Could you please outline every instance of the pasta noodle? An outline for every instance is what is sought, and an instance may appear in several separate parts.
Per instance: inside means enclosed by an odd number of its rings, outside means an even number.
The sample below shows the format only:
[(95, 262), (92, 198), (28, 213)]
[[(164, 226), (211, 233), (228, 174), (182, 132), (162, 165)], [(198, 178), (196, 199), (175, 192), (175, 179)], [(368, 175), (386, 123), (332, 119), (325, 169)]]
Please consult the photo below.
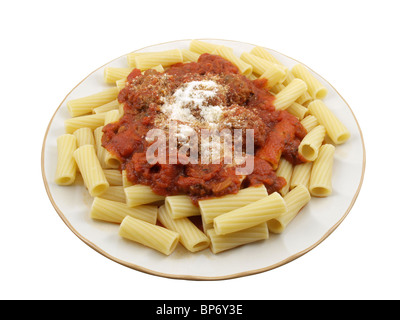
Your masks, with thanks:
[(98, 107), (112, 101), (116, 99), (119, 91), (115, 86), (110, 88), (102, 91), (89, 96), (67, 101), (67, 107), (70, 114), (73, 117), (84, 115), (92, 112), (94, 108)]
[(71, 185), (75, 181), (76, 175), (76, 164), (74, 159), (73, 154), (77, 147), (77, 140), (75, 136), (70, 134), (65, 134), (57, 137), (57, 155), (58, 153), (57, 161), (57, 165), (55, 177), (55, 182), (59, 185)]
[(326, 197), (332, 193), (332, 175), (334, 156), (335, 147), (330, 144), (326, 144), (321, 146), (318, 156), (313, 165), (311, 172), (309, 188), (311, 195), (317, 197)]
[(234, 54), (232, 49), (224, 46), (218, 46), (213, 53), (218, 55), (230, 61), (234, 64), (239, 68), (240, 72), (247, 76), (251, 74), (253, 70), (252, 66), (241, 59)]
[(285, 186), (278, 192), (283, 196), (289, 191), (290, 183), (291, 178), (293, 170), (293, 166), (290, 162), (283, 158), (281, 158), (279, 162), (277, 172), (276, 170), (276, 175), (279, 177), (283, 177), (286, 181), (287, 182)]
[(175, 249), (179, 241), (179, 234), (176, 232), (157, 225), (152, 224), (145, 221), (128, 216), (126, 216), (120, 224), (119, 233), (120, 236), (127, 239), (141, 244), (154, 249), (166, 255), (170, 255)]
[(308, 115), (301, 121), (300, 122), (306, 130), (308, 132), (309, 132), (314, 128), (319, 125), (319, 123), (316, 117), (312, 115)]
[(283, 110), (286, 109), (296, 101), (307, 89), (307, 85), (306, 84), (303, 80), (299, 79), (294, 79), (283, 89), (276, 95), (276, 99), (274, 102), (275, 107), (279, 110)]
[(324, 103), (320, 100), (316, 100), (311, 102), (308, 107), (310, 114), (315, 116), (320, 124), (322, 124), (326, 129), (328, 135), (332, 140), (336, 144), (342, 144), (350, 138), (350, 133), (344, 125)]
[(172, 218), (176, 219), (193, 216), (200, 215), (200, 208), (194, 205), (192, 201), (189, 196), (183, 195), (177, 195), (173, 196), (167, 196), (165, 199), (165, 205), (166, 209)]
[(107, 199), (100, 197), (95, 197), (91, 206), (90, 215), (92, 219), (100, 220), (115, 223), (121, 223), (126, 216), (130, 216), (152, 224), (156, 224), (157, 216), (157, 207), (148, 205), (138, 206), (134, 208), (130, 208), (124, 203)]
[(317, 158), (319, 149), (324, 139), (326, 131), (323, 125), (318, 125), (309, 132), (307, 134), (303, 139), (298, 148), (299, 153), (307, 160), (309, 161), (313, 161)]
[(95, 141), (94, 139), (93, 132), (90, 128), (84, 127), (86, 128), (80, 128), (73, 132), (73, 134), (76, 138), (78, 148), (79, 147), (88, 144), (95, 145)]
[(173, 50), (168, 50), (160, 52), (149, 52), (134, 56), (135, 63), (135, 67), (139, 69), (144, 70), (152, 68), (156, 66), (160, 65), (164, 67), (169, 66), (176, 63), (183, 62), (182, 52), (178, 49), (171, 49)]
[(108, 189), (109, 184), (105, 176), (98, 159), (93, 145), (85, 145), (76, 149), (73, 154), (78, 167), (82, 175), (85, 184), (91, 196), (95, 197), (100, 195)]
[(260, 185), (243, 189), (236, 194), (231, 194), (221, 197), (204, 200), (199, 201), (199, 205), (201, 213), (205, 223), (208, 224), (213, 223), (214, 219), (215, 218), (220, 215), (247, 205), (259, 200), (268, 196), (267, 190), (264, 185)]
[(248, 205), (218, 216), (214, 220), (214, 230), (218, 235), (230, 233), (249, 228), (274, 218), (286, 212), (287, 208), (285, 202), (279, 193), (276, 192), (262, 199)]
[(214, 44), (199, 40), (192, 40), (189, 45), (189, 50), (195, 52), (199, 54), (208, 53), (213, 53), (218, 46), (219, 45)]
[(290, 189), (292, 189), (299, 185), (302, 185), (308, 188), (310, 178), (311, 170), (313, 163), (311, 162), (308, 162), (300, 164), (294, 166), (293, 171), (291, 178), (290, 185)]
[(305, 205), (310, 201), (311, 197), (309, 192), (307, 188), (303, 185), (299, 185), (286, 194), (283, 198), (287, 206), (287, 212), (279, 216), (268, 221), (267, 223), (269, 231), (275, 233), (282, 233), (287, 226)]
[(158, 218), (162, 225), (168, 229), (177, 232), (180, 236), (180, 240), (179, 240), (184, 247), (191, 252), (197, 252), (205, 249), (209, 246), (210, 240), (203, 232), (198, 229), (196, 225), (187, 218), (174, 219), (170, 214), (164, 205), (159, 207), (158, 214)]
[[(126, 199), (125, 192), (123, 186), (112, 186), (110, 185), (108, 189), (103, 193), (98, 197), (100, 197), (104, 199), (126, 203)], [(109, 181), (108, 178), (107, 181)]]
[(211, 251), (215, 254), (238, 247), (240, 246), (258, 241), (265, 240), (269, 238), (269, 231), (266, 223), (265, 222), (256, 226), (246, 229), (224, 235), (218, 235), (213, 228), (208, 231), (208, 235), (210, 239), (210, 247)]
[(132, 70), (132, 68), (121, 68), (109, 67), (105, 67), (104, 70), (104, 79), (106, 83), (115, 84), (116, 81), (122, 79), (126, 78)]
[(104, 169), (103, 171), (105, 175), (108, 182), (109, 182), (110, 186), (123, 186), (122, 178), (122, 174), (120, 170), (116, 169)]
[(125, 187), (124, 189), (126, 197), (126, 202), (129, 207), (134, 207), (139, 205), (153, 203), (165, 199), (165, 197), (157, 194), (152, 191), (151, 187), (144, 185), (131, 185), (133, 186)]
[(328, 92), (326, 87), (323, 86), (311, 73), (307, 68), (300, 64), (296, 64), (292, 69), (292, 72), (295, 77), (301, 79), (306, 82), (308, 90), (308, 93), (311, 95), (312, 99), (321, 99), (325, 98)]
[(70, 134), (74, 133), (78, 129), (86, 127), (91, 129), (92, 130), (93, 130), (100, 126), (104, 125), (105, 113), (101, 113), (97, 114), (94, 114), (81, 116), (68, 119), (64, 121), (65, 129), (66, 133), (70, 133)]
[(286, 71), (279, 65), (273, 63), (267, 60), (261, 58), (250, 53), (245, 52), (239, 57), (245, 62), (249, 64), (253, 67), (253, 72), (258, 75), (262, 78), (268, 79), (267, 86), (269, 89), (278, 83), (282, 83), (286, 77)]

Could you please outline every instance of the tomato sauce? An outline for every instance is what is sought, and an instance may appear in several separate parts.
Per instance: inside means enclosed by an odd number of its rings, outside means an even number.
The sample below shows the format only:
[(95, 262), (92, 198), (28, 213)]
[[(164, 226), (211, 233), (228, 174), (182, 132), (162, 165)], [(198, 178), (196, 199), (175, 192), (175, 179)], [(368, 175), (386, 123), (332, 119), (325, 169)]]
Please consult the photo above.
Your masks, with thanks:
[[(216, 55), (202, 54), (197, 62), (181, 63), (172, 66), (163, 73), (152, 70), (142, 73), (135, 68), (128, 77), (126, 87), (119, 92), (118, 100), (124, 107), (124, 114), (119, 121), (106, 125), (103, 129), (102, 145), (110, 152), (118, 157), (121, 162), (121, 169), (126, 171), (128, 180), (135, 184), (149, 185), (156, 194), (166, 195), (188, 194), (195, 203), (202, 199), (236, 193), (242, 188), (257, 185), (264, 184), (269, 193), (280, 190), (286, 183), (285, 179), (276, 175), (275, 171), (282, 156), (293, 164), (305, 162), (298, 152), (298, 145), (307, 133), (296, 117), (285, 111), (276, 110), (273, 103), (274, 97), (265, 87), (267, 79), (259, 79), (252, 81), (240, 74), (237, 67), (230, 62)], [(157, 119), (166, 97), (170, 96), (185, 83), (192, 81), (200, 81), (206, 79), (211, 79), (227, 89), (217, 94), (215, 102), (233, 110), (224, 121), (229, 122), (232, 128), (254, 129), (254, 154), (250, 155), (254, 161), (254, 170), (245, 177), (235, 174), (235, 166), (223, 164), (183, 164), (179, 162), (175, 164), (149, 163), (146, 158), (146, 152), (151, 144), (145, 138), (148, 131), (157, 127)]]

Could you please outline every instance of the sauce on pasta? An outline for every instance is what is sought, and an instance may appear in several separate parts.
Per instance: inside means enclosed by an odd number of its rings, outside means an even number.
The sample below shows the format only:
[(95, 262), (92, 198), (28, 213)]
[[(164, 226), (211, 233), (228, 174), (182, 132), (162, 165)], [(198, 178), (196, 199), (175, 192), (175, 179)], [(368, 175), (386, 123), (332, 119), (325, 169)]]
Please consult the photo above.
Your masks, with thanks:
[[(286, 183), (285, 179), (277, 176), (275, 171), (282, 156), (294, 165), (305, 161), (298, 152), (298, 145), (307, 133), (296, 117), (285, 111), (276, 111), (273, 105), (274, 97), (265, 87), (267, 79), (259, 79), (252, 81), (240, 74), (236, 66), (221, 57), (205, 53), (201, 55), (197, 62), (179, 63), (161, 73), (154, 70), (147, 70), (143, 74), (136, 68), (128, 76), (125, 88), (120, 91), (118, 99), (124, 107), (124, 114), (119, 121), (106, 125), (103, 129), (102, 146), (121, 160), (121, 169), (126, 170), (127, 179), (134, 184), (149, 185), (155, 193), (162, 195), (188, 194), (195, 204), (199, 200), (238, 192), (241, 188), (264, 184), (269, 193), (280, 190)], [(178, 158), (177, 163), (149, 163), (146, 157), (146, 152), (153, 142), (145, 138), (148, 132), (155, 128), (166, 129), (171, 118), (175, 120), (180, 126), (182, 132), (195, 124), (195, 130), (215, 128), (233, 131), (237, 129), (254, 129), (254, 153), (250, 155), (254, 161), (254, 169), (247, 177), (235, 174), (236, 165), (220, 163), (216, 164), (210, 163), (186, 164)], [(243, 136), (243, 151), (245, 146), (246, 141)], [(192, 100), (185, 100), (189, 95)], [(198, 91), (188, 91), (194, 88)]]

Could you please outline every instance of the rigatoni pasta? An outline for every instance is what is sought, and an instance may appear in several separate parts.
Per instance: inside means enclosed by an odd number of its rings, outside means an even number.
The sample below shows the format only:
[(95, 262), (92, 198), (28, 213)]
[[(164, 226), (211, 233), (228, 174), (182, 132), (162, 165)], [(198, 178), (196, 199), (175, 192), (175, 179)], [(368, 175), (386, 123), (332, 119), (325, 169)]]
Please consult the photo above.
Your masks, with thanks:
[(141, 244), (154, 249), (166, 255), (169, 255), (173, 252), (177, 245), (180, 237), (178, 233), (160, 226), (152, 224), (142, 220), (134, 218), (130, 216), (126, 216), (120, 224), (119, 233), (120, 236), (127, 239)]
[(55, 182), (59, 185), (70, 185), (74, 183), (76, 176), (77, 167), (73, 155), (77, 147), (77, 140), (75, 136), (70, 134), (65, 134), (57, 137), (57, 147), (58, 157), (55, 178)]
[(206, 249), (209, 245), (210, 241), (208, 237), (188, 218), (174, 218), (167, 209), (165, 205), (159, 206), (158, 215), (158, 220), (168, 229), (177, 232), (180, 236), (180, 240), (179, 240), (184, 247), (191, 252), (197, 252)]
[(85, 184), (91, 196), (95, 197), (100, 195), (108, 189), (109, 184), (105, 176), (102, 168), (95, 152), (94, 146), (86, 144), (80, 147), (74, 151), (73, 155), (77, 165), (82, 175)]
[[(265, 48), (255, 46), (251, 51), (237, 55), (233, 49), (223, 45), (193, 39), (187, 49), (175, 49), (158, 52), (136, 52), (127, 54), (127, 67), (104, 67), (104, 82), (112, 87), (89, 96), (67, 101), (67, 108), (72, 118), (64, 121), (65, 134), (59, 138), (58, 163), (55, 181), (61, 185), (73, 184), (76, 173), (80, 172), (89, 194), (94, 198), (90, 211), (90, 218), (99, 221), (120, 224), (119, 235), (168, 255), (174, 251), (179, 242), (188, 251), (194, 253), (209, 249), (215, 254), (244, 245), (269, 238), (269, 232), (282, 233), (303, 207), (314, 197), (324, 197), (332, 194), (332, 176), (335, 146), (324, 139), (326, 134), (334, 144), (342, 144), (351, 137), (349, 132), (322, 100), (328, 91), (307, 68), (299, 64), (290, 70)], [(175, 85), (168, 75), (169, 69), (194, 65), (204, 53), (211, 55), (217, 55), (230, 62), (246, 81), (255, 80), (259, 89), (265, 90), (271, 104), (280, 115), (285, 114), (290, 120), (299, 124), (298, 131), (304, 130), (308, 133), (299, 141), (288, 145), (298, 153), (298, 163), (278, 152), (276, 162), (266, 157), (262, 159), (270, 164), (273, 173), (253, 185), (245, 174), (241, 179), (240, 187), (217, 197), (217, 193), (228, 185), (229, 177), (204, 191), (205, 196), (196, 202), (190, 193), (161, 195), (153, 191), (152, 183), (144, 184), (129, 182), (124, 157), (107, 149), (107, 141), (103, 139), (103, 131), (118, 124), (119, 120), (130, 112), (121, 100), (122, 90), (132, 90), (132, 76), (154, 75), (150, 88), (156, 84), (158, 73), (167, 75), (162, 81)], [(225, 106), (216, 104), (196, 105), (203, 95), (213, 99), (215, 86), (207, 87), (206, 81), (200, 81), (200, 92), (187, 92), (174, 88), (184, 99), (197, 98), (190, 101), (205, 120), (216, 126), (221, 119), (214, 120)], [(148, 100), (157, 105), (159, 99), (163, 102), (154, 109), (162, 113), (162, 106), (177, 107), (183, 100), (169, 100), (162, 96), (162, 91), (156, 92)], [(229, 99), (248, 99), (245, 92), (240, 83), (230, 94)], [(198, 171), (190, 190), (205, 187), (196, 180), (213, 173), (206, 169)], [(267, 193), (267, 179), (275, 179), (273, 174), (282, 187)], [(239, 120), (253, 124), (253, 120), (246, 114), (251, 108), (243, 108), (244, 116)], [(175, 114), (183, 124), (187, 110), (179, 110)], [(232, 80), (222, 91), (239, 80), (230, 74), (225, 78)], [(141, 120), (147, 125), (152, 123), (148, 113)], [(161, 168), (149, 166), (144, 169), (148, 174)], [(117, 134), (128, 128), (119, 127), (111, 134)], [(232, 121), (225, 124), (236, 130)], [(139, 94), (138, 101), (148, 101)], [(182, 181), (187, 178), (185, 172), (181, 175)], [(283, 140), (291, 140), (289, 133)], [(136, 68), (135, 74), (127, 77)], [(278, 116), (272, 121), (280, 121)]]
[(332, 140), (336, 144), (342, 144), (350, 138), (350, 133), (344, 125), (325, 104), (320, 100), (316, 100), (311, 102), (308, 107), (310, 114), (316, 117), (319, 123), (323, 125), (326, 129), (328, 135)]

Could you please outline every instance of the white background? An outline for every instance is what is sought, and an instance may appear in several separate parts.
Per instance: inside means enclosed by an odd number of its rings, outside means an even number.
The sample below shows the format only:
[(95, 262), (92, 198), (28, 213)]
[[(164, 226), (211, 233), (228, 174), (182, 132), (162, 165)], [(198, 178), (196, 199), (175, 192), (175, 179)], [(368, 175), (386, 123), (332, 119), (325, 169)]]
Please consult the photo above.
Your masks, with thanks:
[[(400, 105), (399, 99), (400, 51), (398, 46), (400, 26), (396, 1), (309, 1), (234, 1), (207, 0), (199, 1), (38, 1), (2, 1), (0, 5), (1, 59), (0, 79), (1, 131), (1, 146), (0, 293), (0, 299), (398, 299), (400, 282), (398, 180)], [(360, 194), (351, 212), (338, 228), (316, 248), (298, 259), (276, 269), (256, 275), (221, 281), (196, 281), (167, 279), (135, 271), (109, 260), (86, 245), (70, 231), (54, 210), (46, 194), (41, 173), (41, 148), (46, 128), (55, 110), (69, 91), (91, 72), (111, 60), (139, 48), (167, 41), (192, 38), (215, 38), (242, 41), (268, 47), (305, 63), (331, 83), (350, 105), (358, 120), (364, 135), (367, 154), (366, 174)]]

